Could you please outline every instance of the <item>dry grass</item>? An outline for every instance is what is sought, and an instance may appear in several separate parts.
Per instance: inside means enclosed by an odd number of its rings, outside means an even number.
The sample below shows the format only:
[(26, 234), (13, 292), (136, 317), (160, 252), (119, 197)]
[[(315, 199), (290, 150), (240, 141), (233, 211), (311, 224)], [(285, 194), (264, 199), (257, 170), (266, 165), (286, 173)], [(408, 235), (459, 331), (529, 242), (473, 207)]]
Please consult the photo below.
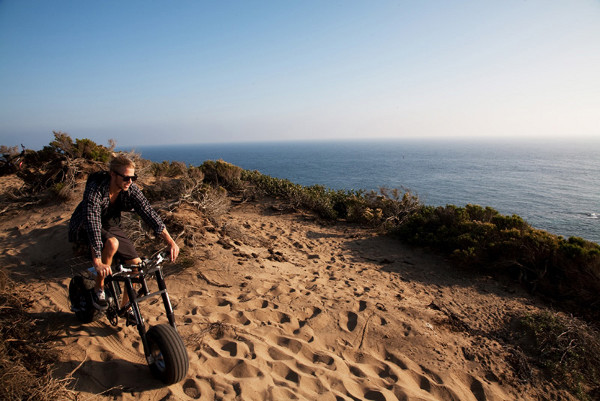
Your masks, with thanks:
[(69, 376), (63, 379), (52, 378), (52, 367), (57, 358), (56, 351), (51, 349), (52, 335), (43, 327), (43, 323), (33, 318), (27, 311), (31, 306), (33, 297), (26, 288), (16, 284), (9, 279), (4, 271), (0, 271), (0, 392), (2, 400), (33, 400), (46, 401), (61, 399), (76, 399), (75, 393), (67, 389), (73, 378)]
[(537, 313), (525, 313), (514, 318), (509, 336), (512, 342), (528, 356), (530, 363), (542, 369), (549, 378), (560, 388), (566, 388), (581, 400), (586, 401), (598, 399), (600, 395), (600, 335), (593, 327), (578, 319), (564, 314), (547, 311)]

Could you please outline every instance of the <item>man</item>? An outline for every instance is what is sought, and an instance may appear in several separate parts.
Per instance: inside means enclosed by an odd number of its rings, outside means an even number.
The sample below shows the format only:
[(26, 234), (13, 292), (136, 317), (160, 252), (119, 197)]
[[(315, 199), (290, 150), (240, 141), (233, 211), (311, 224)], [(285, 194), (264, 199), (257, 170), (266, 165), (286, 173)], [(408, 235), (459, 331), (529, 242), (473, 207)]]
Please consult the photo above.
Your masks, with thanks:
[[(170, 259), (175, 262), (180, 250), (170, 235), (162, 221), (134, 182), (137, 179), (134, 162), (125, 156), (120, 155), (115, 157), (110, 163), (110, 171), (91, 174), (86, 184), (82, 202), (78, 205), (73, 214), (69, 226), (69, 242), (85, 242), (90, 246), (93, 265), (97, 273), (93, 301), (95, 307), (104, 311), (108, 306), (104, 290), (104, 279), (112, 273), (111, 266), (114, 257), (118, 256), (126, 264), (137, 264), (142, 263), (132, 242), (121, 228), (120, 223), (121, 211), (134, 211), (166, 242), (170, 249)], [(128, 303), (127, 294), (124, 294), (122, 305)]]

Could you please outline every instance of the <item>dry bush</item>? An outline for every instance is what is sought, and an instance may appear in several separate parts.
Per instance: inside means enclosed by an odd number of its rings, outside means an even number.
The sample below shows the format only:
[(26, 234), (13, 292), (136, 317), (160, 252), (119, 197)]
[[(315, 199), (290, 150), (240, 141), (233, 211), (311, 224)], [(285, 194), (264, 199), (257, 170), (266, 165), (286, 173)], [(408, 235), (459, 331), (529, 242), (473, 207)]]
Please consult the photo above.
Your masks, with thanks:
[(27, 311), (33, 303), (33, 297), (24, 287), (16, 285), (7, 276), (5, 272), (0, 271), (0, 390), (1, 398), (5, 400), (34, 400), (47, 401), (61, 399), (75, 399), (74, 393), (67, 388), (72, 379), (70, 376), (60, 381), (51, 376), (53, 363), (57, 360), (57, 353), (53, 350), (51, 343), (53, 336), (39, 324), (40, 322), (31, 317)]
[(121, 226), (126, 233), (128, 234), (136, 249), (143, 249), (145, 252), (154, 243), (155, 237), (148, 226), (146, 224), (138, 215), (131, 213), (122, 213), (121, 218)]
[(148, 188), (148, 193), (154, 201), (163, 200), (172, 200), (169, 204), (168, 209), (172, 211), (184, 204), (189, 205), (200, 211), (212, 221), (229, 210), (231, 202), (228, 197), (227, 190), (219, 186), (208, 185), (203, 182), (204, 176), (203, 171), (198, 168), (191, 167), (186, 172), (185, 177), (178, 179), (160, 180), (152, 186)]
[(12, 146), (0, 145), (0, 154), (1, 156), (6, 158), (7, 157), (15, 156), (19, 154), (19, 151), (17, 146)]
[(510, 333), (511, 340), (523, 350), (529, 358), (531, 363), (543, 369), (548, 377), (560, 387), (565, 388), (582, 400), (598, 399), (600, 395), (600, 334), (593, 328), (584, 322), (572, 317), (563, 314), (545, 311), (537, 313), (524, 313), (513, 318), (512, 324), (514, 328)]
[(186, 203), (194, 207), (203, 212), (203, 214), (213, 221), (228, 211), (231, 205), (231, 202), (225, 189), (221, 187), (203, 186), (192, 190), (189, 195), (184, 197), (181, 201)]
[(106, 163), (79, 158), (73, 158), (68, 155), (58, 155), (54, 158), (46, 161), (42, 159), (26, 164), (22, 169), (17, 172), (17, 176), (23, 180), (25, 184), (22, 193), (27, 196), (22, 196), (21, 201), (25, 198), (35, 198), (39, 200), (52, 200), (63, 202), (72, 199), (78, 180), (82, 177), (89, 173), (106, 169)]
[[(162, 201), (167, 200), (172, 201), (172, 206), (176, 204), (181, 204), (180, 200), (193, 197), (194, 192), (199, 190), (202, 186), (204, 175), (201, 169), (196, 167), (190, 167), (177, 174), (177, 178), (170, 177), (165, 174), (160, 174), (156, 175), (156, 171), (153, 173), (158, 177), (152, 185), (148, 185), (144, 188), (144, 192), (147, 198), (152, 201)], [(184, 168), (185, 165), (175, 164), (175, 169)], [(153, 170), (158, 166), (162, 166), (155, 163), (151, 165)]]
[(167, 201), (172, 201), (177, 200), (183, 196), (184, 194), (189, 192), (189, 187), (195, 185), (188, 181), (190, 180), (186, 180), (175, 178), (158, 178), (153, 184), (145, 186), (143, 192), (147, 199), (152, 202)]
[(153, 163), (147, 159), (143, 159), (141, 155), (133, 150), (128, 151), (121, 151), (112, 154), (115, 156), (121, 155), (125, 156), (134, 162), (135, 166), (135, 173), (141, 181), (143, 181), (153, 176), (152, 167)]

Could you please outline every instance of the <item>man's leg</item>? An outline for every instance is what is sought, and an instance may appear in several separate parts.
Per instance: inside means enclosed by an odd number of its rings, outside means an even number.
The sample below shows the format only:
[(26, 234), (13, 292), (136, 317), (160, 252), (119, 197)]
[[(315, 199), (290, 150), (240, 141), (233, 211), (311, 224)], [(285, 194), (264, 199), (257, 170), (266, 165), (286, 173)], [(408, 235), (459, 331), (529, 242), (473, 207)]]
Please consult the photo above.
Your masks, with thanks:
[[(109, 237), (104, 248), (108, 248), (108, 240), (116, 240), (111, 245), (110, 249), (107, 250), (107, 261), (112, 262), (112, 258), (118, 253), (119, 258), (127, 265), (137, 265), (142, 262), (137, 253), (134, 245), (125, 232), (118, 226), (111, 226), (104, 229), (103, 227), (103, 236)], [(123, 290), (123, 294), (121, 304), (121, 308), (129, 302), (129, 298), (127, 292)], [(103, 250), (103, 261), (105, 255)]]
[[(114, 237), (109, 237), (111, 238), (107, 238), (102, 251), (102, 262), (108, 265), (112, 265), (112, 260), (118, 249), (119, 243), (118, 239)], [(98, 275), (96, 277), (96, 290), (104, 289), (104, 279)]]
[[(141, 258), (137, 258), (124, 261), (126, 265), (138, 265), (142, 263), (142, 262)], [(123, 291), (122, 301), (120, 307), (123, 308), (129, 301), (128, 293), (125, 291)]]

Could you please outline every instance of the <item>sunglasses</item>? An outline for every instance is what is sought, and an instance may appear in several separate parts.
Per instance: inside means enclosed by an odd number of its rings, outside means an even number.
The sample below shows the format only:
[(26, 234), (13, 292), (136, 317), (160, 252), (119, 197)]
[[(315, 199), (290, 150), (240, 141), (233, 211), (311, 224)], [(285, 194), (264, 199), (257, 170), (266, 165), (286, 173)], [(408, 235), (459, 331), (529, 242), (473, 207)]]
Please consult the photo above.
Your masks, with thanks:
[(116, 174), (121, 177), (122, 177), (123, 181), (131, 181), (133, 182), (137, 180), (137, 175), (129, 176), (124, 175), (116, 171), (112, 171)]

